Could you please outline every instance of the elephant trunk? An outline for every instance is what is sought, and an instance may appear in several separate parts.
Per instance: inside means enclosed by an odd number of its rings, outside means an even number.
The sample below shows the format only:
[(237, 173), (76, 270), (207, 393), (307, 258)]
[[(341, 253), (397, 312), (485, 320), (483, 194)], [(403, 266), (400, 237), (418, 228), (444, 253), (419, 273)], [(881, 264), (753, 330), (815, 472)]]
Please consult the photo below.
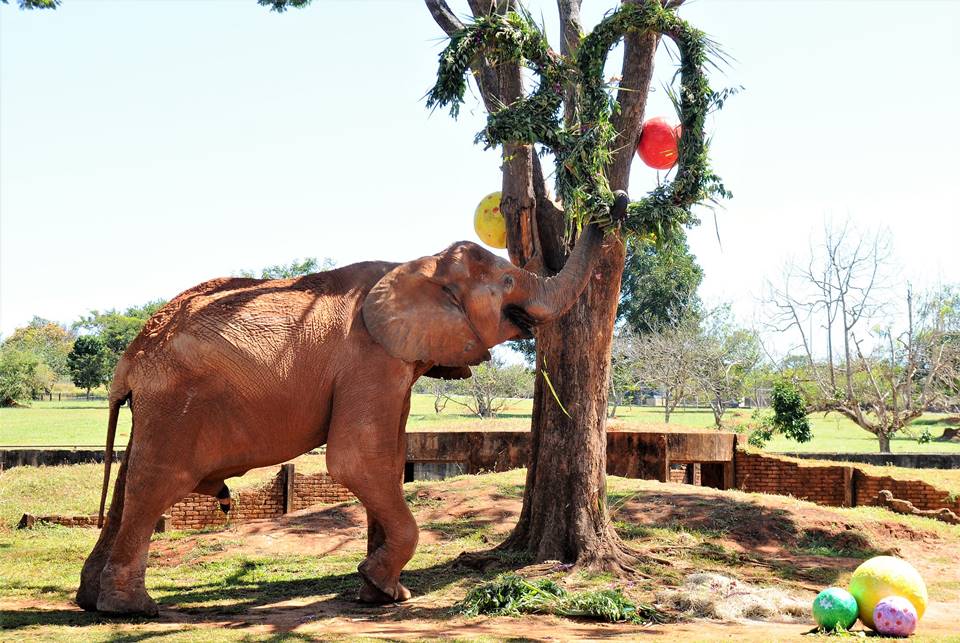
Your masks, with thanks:
[[(530, 280), (527, 299), (517, 305), (524, 310), (527, 319), (535, 325), (546, 323), (554, 320), (571, 308), (586, 286), (593, 272), (603, 242), (604, 232), (597, 223), (589, 223), (584, 229), (564, 267), (557, 275), (546, 279), (542, 279), (528, 272)], [(610, 212), (611, 223), (621, 222), (625, 219), (629, 198), (626, 192), (617, 190), (615, 194), (615, 200)]]
[(586, 286), (593, 271), (603, 241), (604, 233), (597, 224), (591, 223), (583, 231), (572, 253), (561, 271), (553, 277), (542, 279), (530, 273), (527, 287), (523, 290), (528, 293), (527, 297), (516, 305), (523, 310), (532, 324), (537, 325), (552, 321), (564, 313), (572, 306)]

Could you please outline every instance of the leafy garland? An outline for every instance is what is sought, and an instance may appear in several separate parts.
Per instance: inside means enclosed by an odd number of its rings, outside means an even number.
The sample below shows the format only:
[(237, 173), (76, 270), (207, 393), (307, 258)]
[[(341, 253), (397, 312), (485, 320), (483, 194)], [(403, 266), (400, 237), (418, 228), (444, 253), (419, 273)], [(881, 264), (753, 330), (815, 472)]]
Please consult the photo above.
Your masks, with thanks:
[[(642, 200), (631, 202), (621, 229), (634, 236), (654, 233), (659, 241), (677, 234), (683, 225), (698, 223), (690, 209), (696, 204), (732, 196), (710, 168), (704, 126), (707, 113), (721, 105), (731, 91), (713, 92), (703, 70), (715, 48), (702, 32), (653, 0), (640, 4), (624, 4), (606, 16), (581, 43), (572, 61), (555, 54), (529, 14), (514, 12), (481, 16), (453, 36), (441, 56), (436, 83), (427, 96), (427, 107), (448, 106), (455, 119), (464, 99), (471, 62), (484, 57), (492, 65), (518, 61), (535, 71), (541, 79), (537, 91), (489, 115), (486, 127), (475, 138), (487, 148), (510, 142), (541, 144), (555, 155), (556, 191), (563, 201), (569, 223), (578, 227), (591, 220), (611, 226), (610, 208), (615, 200), (604, 171), (612, 159), (612, 147), (617, 134), (610, 120), (615, 106), (602, 77), (608, 52), (627, 34), (652, 31), (672, 38), (680, 50), (680, 97), (674, 97), (682, 126), (677, 173), (673, 181), (659, 185)], [(567, 128), (560, 118), (564, 86), (578, 86), (581, 106), (578, 122)]]

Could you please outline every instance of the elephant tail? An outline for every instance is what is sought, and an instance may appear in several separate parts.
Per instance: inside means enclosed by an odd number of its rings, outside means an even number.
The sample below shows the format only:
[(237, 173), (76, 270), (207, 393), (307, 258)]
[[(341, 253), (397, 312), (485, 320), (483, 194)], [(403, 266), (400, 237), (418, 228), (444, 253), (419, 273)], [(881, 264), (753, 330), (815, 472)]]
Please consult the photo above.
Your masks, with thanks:
[(106, 499), (110, 478), (112, 459), (120, 407), (131, 397), (132, 393), (124, 382), (121, 373), (121, 368), (118, 367), (110, 393), (108, 427), (104, 459), (104, 474), (98, 518), (98, 529), (103, 527)]

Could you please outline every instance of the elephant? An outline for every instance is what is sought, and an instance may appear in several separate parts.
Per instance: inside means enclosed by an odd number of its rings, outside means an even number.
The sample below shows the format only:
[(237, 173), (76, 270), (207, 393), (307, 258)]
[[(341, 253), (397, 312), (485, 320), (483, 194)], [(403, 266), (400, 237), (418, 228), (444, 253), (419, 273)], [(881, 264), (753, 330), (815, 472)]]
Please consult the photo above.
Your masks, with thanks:
[[(150, 536), (163, 511), (191, 492), (216, 496), (227, 511), (230, 497), (223, 480), (256, 468), (281, 463), (325, 444), (329, 475), (356, 495), (366, 510), (368, 525), (367, 556), (359, 566), (361, 602), (384, 603), (407, 600), (412, 594), (400, 583), (400, 571), (414, 554), (419, 530), (402, 492), (406, 425), (413, 383), (422, 375), (450, 379), (469, 377), (470, 367), (490, 358), (488, 349), (507, 340), (530, 336), (534, 326), (552, 321), (571, 307), (590, 280), (605, 232), (595, 222), (585, 226), (562, 271), (544, 279), (470, 242), (457, 242), (439, 253), (404, 263), (364, 262), (292, 279), (266, 280), (234, 277), (209, 280), (180, 294), (150, 318), (118, 362), (110, 390), (105, 471), (100, 508), (101, 533), (82, 570), (76, 601), (82, 609), (109, 613), (157, 615), (159, 610), (144, 586)], [(119, 408), (129, 400), (134, 423), (104, 525), (103, 517)]]

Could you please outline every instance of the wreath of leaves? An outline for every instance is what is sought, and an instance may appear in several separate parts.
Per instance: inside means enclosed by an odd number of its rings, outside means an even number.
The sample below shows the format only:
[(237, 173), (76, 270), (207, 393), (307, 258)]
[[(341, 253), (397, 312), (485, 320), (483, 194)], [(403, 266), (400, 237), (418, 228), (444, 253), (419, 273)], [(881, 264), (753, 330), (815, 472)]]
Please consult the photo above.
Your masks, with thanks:
[[(533, 70), (541, 78), (536, 91), (489, 115), (486, 126), (474, 139), (488, 148), (509, 142), (540, 144), (555, 155), (555, 184), (572, 228), (593, 220), (605, 226), (613, 225), (609, 214), (614, 198), (604, 171), (612, 159), (612, 148), (617, 134), (610, 119), (617, 106), (602, 76), (608, 53), (626, 34), (653, 31), (674, 40), (680, 52), (679, 92), (672, 95), (682, 125), (677, 171), (673, 180), (656, 186), (643, 200), (630, 202), (622, 229), (630, 235), (655, 234), (659, 242), (677, 233), (682, 226), (698, 223), (691, 210), (694, 205), (732, 196), (710, 167), (704, 127), (706, 116), (736, 90), (712, 91), (704, 72), (711, 55), (721, 56), (715, 45), (700, 31), (654, 0), (641, 4), (624, 4), (609, 14), (582, 41), (572, 61), (555, 54), (529, 14), (513, 11), (482, 16), (451, 37), (450, 42), (440, 55), (437, 82), (427, 95), (428, 108), (447, 106), (455, 119), (464, 100), (471, 63), (484, 57), (492, 66), (515, 61)], [(560, 115), (565, 85), (577, 87), (580, 105), (579, 122), (565, 127)]]

